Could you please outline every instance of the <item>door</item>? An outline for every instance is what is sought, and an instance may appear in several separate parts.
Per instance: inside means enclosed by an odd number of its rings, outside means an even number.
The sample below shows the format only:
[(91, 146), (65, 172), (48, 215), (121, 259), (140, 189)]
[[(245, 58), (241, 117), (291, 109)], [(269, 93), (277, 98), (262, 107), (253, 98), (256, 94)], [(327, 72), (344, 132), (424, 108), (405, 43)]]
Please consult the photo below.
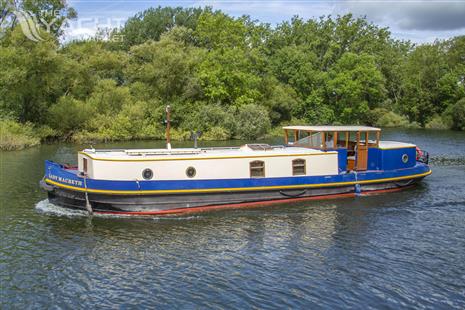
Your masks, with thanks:
[(356, 170), (358, 171), (362, 171), (367, 170), (368, 152), (368, 132), (358, 132), (357, 135), (357, 142), (356, 163)]

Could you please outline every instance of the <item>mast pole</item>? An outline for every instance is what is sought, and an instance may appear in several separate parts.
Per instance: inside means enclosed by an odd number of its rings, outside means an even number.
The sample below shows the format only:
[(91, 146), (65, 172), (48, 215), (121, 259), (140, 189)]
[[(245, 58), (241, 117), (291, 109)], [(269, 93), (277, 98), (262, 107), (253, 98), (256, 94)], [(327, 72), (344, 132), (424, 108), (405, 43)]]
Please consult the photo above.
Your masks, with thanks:
[(168, 104), (168, 106), (166, 106), (166, 123), (167, 121), (166, 130), (166, 141), (167, 149), (170, 150), (171, 150), (170, 135), (170, 116), (171, 108)]

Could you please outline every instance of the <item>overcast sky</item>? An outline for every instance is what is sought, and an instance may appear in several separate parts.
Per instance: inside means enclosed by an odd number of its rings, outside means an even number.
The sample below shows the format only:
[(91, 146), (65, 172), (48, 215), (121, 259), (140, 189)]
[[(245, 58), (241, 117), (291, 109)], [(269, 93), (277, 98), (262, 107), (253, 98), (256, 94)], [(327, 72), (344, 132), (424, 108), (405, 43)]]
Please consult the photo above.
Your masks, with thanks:
[(459, 35), (465, 35), (465, 0), (412, 0), (408, 1), (396, 0), (392, 1), (376, 0), (357, 0), (352, 1), (346, 0), (332, 1), (298, 0), (284, 1), (260, 0), (182, 1), (117, 0), (69, 0), (69, 4), (78, 11), (78, 20), (72, 22), (67, 32), (67, 39), (93, 35), (98, 27), (117, 26), (122, 25), (127, 18), (150, 7), (167, 6), (200, 7), (211, 6), (215, 9), (219, 9), (233, 16), (249, 15), (255, 19), (275, 25), (283, 21), (290, 20), (295, 14), (305, 19), (316, 18), (325, 15), (336, 15), (351, 12), (357, 16), (365, 16), (374, 23), (381, 26), (389, 27), (394, 37), (402, 39), (407, 39), (417, 43), (432, 42), (436, 39), (444, 39)]

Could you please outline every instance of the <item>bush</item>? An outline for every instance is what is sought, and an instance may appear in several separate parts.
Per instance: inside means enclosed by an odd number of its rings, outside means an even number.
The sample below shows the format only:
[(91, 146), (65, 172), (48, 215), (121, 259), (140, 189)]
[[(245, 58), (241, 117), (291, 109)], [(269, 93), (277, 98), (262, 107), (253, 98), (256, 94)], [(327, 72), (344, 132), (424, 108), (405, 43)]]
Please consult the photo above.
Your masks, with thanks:
[(129, 88), (122, 86), (118, 87), (116, 82), (112, 80), (107, 79), (105, 80), (101, 80), (97, 83), (91, 96), (89, 97), (88, 102), (91, 106), (95, 108), (98, 113), (103, 114), (112, 114), (117, 113), (121, 110), (124, 105), (129, 104), (133, 101)]
[(36, 135), (34, 131), (34, 127), (29, 123), (21, 124), (15, 121), (11, 120), (0, 119), (0, 150), (18, 150), (33, 146), (40, 144), (40, 138)]
[[(190, 131), (178, 129), (172, 129), (170, 132), (170, 134), (171, 140), (176, 141), (186, 141), (190, 140), (191, 136), (191, 135)], [(162, 137), (165, 138), (165, 136)]]
[[(282, 126), (277, 126), (273, 128), (267, 133), (267, 137), (280, 137), (284, 136), (284, 129), (283, 131)], [(305, 123), (300, 123), (303, 124)]]
[(86, 130), (81, 131), (75, 134), (73, 140), (77, 142), (118, 141), (136, 139), (160, 139), (164, 137), (164, 130), (161, 125), (156, 119), (159, 112), (151, 108), (149, 103), (142, 101), (138, 102), (124, 105), (119, 113), (115, 115), (98, 114), (88, 121)]
[(465, 98), (463, 98), (456, 103), (448, 108), (445, 113), (451, 121), (451, 128), (455, 130), (465, 130)]
[(230, 130), (228, 125), (231, 114), (235, 112), (229, 111), (225, 108), (219, 105), (210, 105), (203, 103), (198, 102), (201, 106), (196, 109), (196, 111), (186, 117), (181, 127), (187, 130), (201, 131), (206, 132), (215, 127), (221, 127)]
[(270, 128), (271, 124), (266, 108), (253, 104), (249, 104), (240, 107), (236, 116), (236, 120), (237, 128), (236, 133), (239, 138), (244, 139), (251, 140), (256, 139), (265, 135)]
[(425, 126), (426, 128), (431, 129), (441, 129), (441, 130), (445, 129), (449, 129), (450, 127), (447, 123), (441, 116), (436, 114), (433, 117)]
[(59, 131), (64, 134), (80, 129), (85, 128), (87, 121), (91, 118), (94, 113), (94, 108), (88, 104), (70, 97), (61, 97), (58, 103), (52, 106), (49, 110), (49, 123), (51, 127)]
[[(410, 125), (408, 119), (404, 116), (399, 115), (394, 112), (390, 111), (385, 111), (387, 110), (382, 111), (379, 108), (378, 113), (383, 113), (380, 117), (379, 116), (375, 122), (376, 127), (377, 126), (384, 127), (409, 127)], [(372, 117), (375, 118), (377, 117)]]
[(231, 134), (230, 133), (227, 129), (220, 127), (212, 127), (212, 128), (203, 134), (201, 138), (202, 140), (217, 141), (223, 140), (227, 140), (231, 138)]

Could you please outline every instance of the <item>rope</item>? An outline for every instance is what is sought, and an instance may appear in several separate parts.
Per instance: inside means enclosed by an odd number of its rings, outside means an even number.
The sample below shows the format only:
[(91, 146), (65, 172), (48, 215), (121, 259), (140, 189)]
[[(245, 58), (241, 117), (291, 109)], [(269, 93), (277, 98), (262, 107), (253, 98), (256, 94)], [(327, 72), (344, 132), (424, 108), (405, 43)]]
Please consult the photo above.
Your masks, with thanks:
[(91, 205), (88, 196), (87, 180), (87, 176), (88, 175), (84, 174), (84, 178), (85, 194), (86, 203), (85, 206), (87, 210), (89, 215), (92, 216), (93, 214), (92, 206)]
[(304, 190), (300, 193), (292, 195), (294, 194), (289, 194), (282, 192), (284, 191), (279, 191), (280, 194), (284, 196), (292, 198), (296, 198), (301, 196), (305, 194), (306, 192), (306, 190)]
[(354, 187), (355, 187), (355, 192), (358, 197), (361, 193), (361, 186), (358, 182), (358, 177), (357, 172), (358, 171), (354, 170), (355, 180), (356, 183)]

